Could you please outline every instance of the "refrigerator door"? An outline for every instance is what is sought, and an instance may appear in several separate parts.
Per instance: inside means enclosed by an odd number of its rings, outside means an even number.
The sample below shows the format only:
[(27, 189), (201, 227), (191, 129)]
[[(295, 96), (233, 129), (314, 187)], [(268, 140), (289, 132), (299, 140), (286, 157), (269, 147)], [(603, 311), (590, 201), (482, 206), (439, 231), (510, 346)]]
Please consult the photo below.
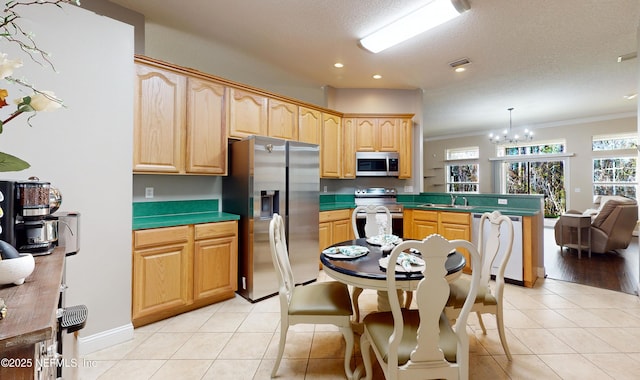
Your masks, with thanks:
[(229, 148), (230, 160), (230, 174), (223, 179), (223, 211), (240, 215), (239, 232), (238, 293), (249, 301), (255, 301), (278, 293), (278, 282), (271, 258), (268, 232), (273, 213), (286, 214), (286, 146), (284, 140), (255, 136), (251, 136), (245, 139), (232, 143)]
[(288, 199), (286, 220), (289, 257), (294, 277), (297, 284), (311, 282), (317, 279), (319, 271), (319, 203), (320, 174), (319, 163), (319, 145), (288, 141), (287, 176), (287, 195)]

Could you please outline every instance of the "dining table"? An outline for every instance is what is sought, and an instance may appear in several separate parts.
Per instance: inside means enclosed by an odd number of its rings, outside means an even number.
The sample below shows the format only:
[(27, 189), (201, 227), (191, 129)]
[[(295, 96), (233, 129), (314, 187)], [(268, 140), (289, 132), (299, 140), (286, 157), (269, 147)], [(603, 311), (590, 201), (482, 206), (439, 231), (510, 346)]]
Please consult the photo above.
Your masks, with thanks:
[[(337, 243), (324, 249), (320, 259), (325, 273), (333, 279), (353, 287), (352, 298), (355, 314), (355, 321), (359, 322), (359, 313), (358, 298), (364, 289), (370, 289), (378, 291), (378, 310), (388, 310), (387, 285), (387, 270), (381, 266), (381, 260), (390, 253), (389, 246), (371, 243), (371, 239), (363, 238), (358, 238)], [(421, 271), (396, 271), (396, 283), (398, 291), (413, 292), (424, 277)], [(445, 265), (447, 271), (446, 280), (451, 282), (460, 276), (466, 263), (465, 256), (456, 250), (448, 255)], [(365, 247), (368, 251), (363, 256), (338, 258), (325, 254), (340, 247), (351, 247), (353, 246)]]

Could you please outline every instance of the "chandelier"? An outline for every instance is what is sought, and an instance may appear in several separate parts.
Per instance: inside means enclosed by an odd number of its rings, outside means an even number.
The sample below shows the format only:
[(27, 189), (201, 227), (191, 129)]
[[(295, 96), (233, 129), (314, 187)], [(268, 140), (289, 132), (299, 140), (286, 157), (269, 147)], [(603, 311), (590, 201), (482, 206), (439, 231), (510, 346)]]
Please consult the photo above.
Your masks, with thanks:
[(489, 133), (489, 139), (492, 143), (497, 144), (505, 144), (509, 143), (513, 144), (522, 141), (529, 141), (533, 139), (533, 132), (527, 129), (525, 129), (523, 134), (521, 135), (512, 132), (512, 112), (514, 107), (508, 108), (509, 114), (509, 130), (506, 129), (500, 134)]

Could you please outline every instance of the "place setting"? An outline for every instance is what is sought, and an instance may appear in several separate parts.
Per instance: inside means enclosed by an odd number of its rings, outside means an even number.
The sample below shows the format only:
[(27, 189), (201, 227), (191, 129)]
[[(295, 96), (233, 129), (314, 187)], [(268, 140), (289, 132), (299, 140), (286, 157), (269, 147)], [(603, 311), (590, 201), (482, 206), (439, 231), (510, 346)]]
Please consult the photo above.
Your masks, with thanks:
[(324, 255), (333, 259), (353, 259), (358, 258), (365, 255), (369, 253), (369, 249), (367, 247), (358, 245), (346, 245), (344, 246), (335, 246), (324, 249), (322, 252)]

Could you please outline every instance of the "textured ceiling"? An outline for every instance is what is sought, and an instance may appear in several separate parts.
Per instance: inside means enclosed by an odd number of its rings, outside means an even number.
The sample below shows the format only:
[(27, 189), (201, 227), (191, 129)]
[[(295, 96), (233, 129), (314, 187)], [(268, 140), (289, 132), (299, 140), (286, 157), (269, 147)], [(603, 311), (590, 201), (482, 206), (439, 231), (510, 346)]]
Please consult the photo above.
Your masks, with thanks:
[[(617, 64), (617, 56), (637, 51), (637, 37), (640, 18), (640, 0), (469, 0), (471, 9), (452, 21), (402, 44), (377, 54), (369, 53), (357, 45), (358, 40), (429, 0), (205, 0), (110, 0), (115, 3), (141, 13), (149, 20), (199, 35), (256, 57), (316, 83), (341, 88), (363, 88), (422, 89), (424, 96), (424, 137), (474, 133), (508, 125), (508, 108), (513, 107), (514, 126), (543, 126), (575, 119), (608, 117), (637, 111), (637, 100), (627, 101), (622, 96), (637, 92), (639, 64), (636, 59)], [(473, 62), (465, 73), (455, 74), (447, 63), (466, 56)], [(331, 65), (337, 61), (345, 63), (344, 69), (336, 69)], [(370, 78), (373, 73), (384, 75), (380, 81)]]

